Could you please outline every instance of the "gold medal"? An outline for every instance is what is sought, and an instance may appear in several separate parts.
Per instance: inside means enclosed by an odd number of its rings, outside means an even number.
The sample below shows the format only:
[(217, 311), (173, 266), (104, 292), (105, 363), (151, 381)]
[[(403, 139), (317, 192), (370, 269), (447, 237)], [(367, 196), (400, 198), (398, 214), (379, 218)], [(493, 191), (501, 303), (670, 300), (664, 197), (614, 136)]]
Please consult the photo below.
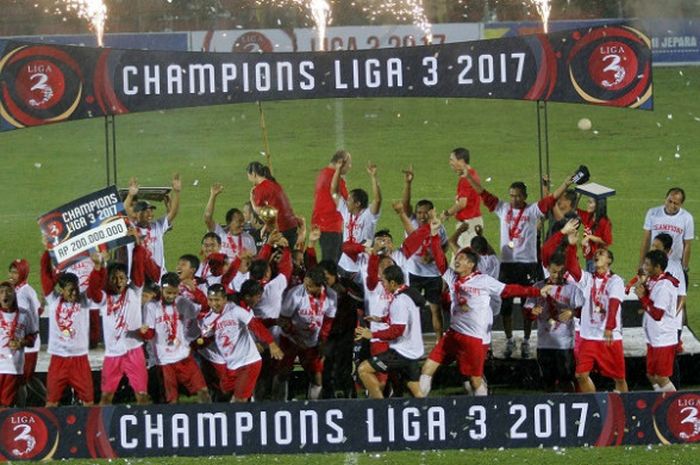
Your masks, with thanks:
[(594, 312), (597, 313), (601, 313), (602, 310), (600, 306), (596, 306), (594, 309)]
[(464, 304), (465, 305), (461, 305), (460, 308), (462, 312), (466, 312), (465, 313), (470, 311), (470, 307), (468, 305)]
[(514, 240), (513, 242), (512, 240), (508, 242), (508, 246), (510, 249), (514, 249), (515, 245)]
[(555, 319), (551, 318), (548, 320), (549, 328), (550, 326), (550, 331), (552, 331), (555, 329), (557, 322)]
[(63, 336), (65, 337), (69, 337), (71, 336), (71, 332), (70, 329), (64, 329), (62, 332)]
[(197, 345), (201, 346), (204, 345), (204, 339), (200, 337), (196, 341)]

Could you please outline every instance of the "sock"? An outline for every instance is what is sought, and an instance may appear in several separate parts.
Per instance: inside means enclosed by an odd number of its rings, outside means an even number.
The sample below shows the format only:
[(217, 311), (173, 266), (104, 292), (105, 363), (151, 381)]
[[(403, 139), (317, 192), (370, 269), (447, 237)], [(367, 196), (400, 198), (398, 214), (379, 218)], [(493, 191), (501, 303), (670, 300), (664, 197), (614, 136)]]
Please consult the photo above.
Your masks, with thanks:
[(471, 384), (469, 380), (465, 380), (463, 383), (464, 388), (468, 395), (474, 395), (474, 393)]
[(310, 383), (307, 395), (310, 400), (318, 400), (320, 396), (322, 390), (322, 386), (313, 384), (314, 383)]
[(659, 391), (662, 392), (675, 392), (676, 390), (675, 386), (670, 380), (666, 385), (662, 386), (660, 386)]
[(424, 374), (421, 374), (419, 380), (419, 385), (422, 392), (427, 397), (431, 390), (432, 378), (432, 376)]
[(653, 390), (656, 391), (660, 391), (660, 386), (656, 383), (652, 385)]
[(485, 383), (481, 382), (483, 383), (474, 391), (474, 395), (477, 396), (486, 396), (488, 395), (488, 391)]

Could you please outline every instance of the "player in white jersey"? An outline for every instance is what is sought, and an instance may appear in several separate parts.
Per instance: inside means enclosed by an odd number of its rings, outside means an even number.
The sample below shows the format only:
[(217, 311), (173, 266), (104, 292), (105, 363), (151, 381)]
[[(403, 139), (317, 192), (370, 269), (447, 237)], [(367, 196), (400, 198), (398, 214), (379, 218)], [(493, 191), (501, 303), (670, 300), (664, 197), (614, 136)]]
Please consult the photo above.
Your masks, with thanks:
[(226, 224), (222, 226), (215, 222), (214, 218), (214, 214), (216, 199), (224, 191), (224, 186), (219, 183), (214, 183), (210, 189), (210, 196), (204, 212), (204, 221), (209, 232), (217, 233), (221, 240), (221, 249), (226, 255), (231, 262), (242, 253), (246, 251), (250, 254), (255, 255), (257, 251), (254, 238), (249, 234), (244, 231), (244, 227), (245, 221), (243, 213), (237, 208), (232, 208), (227, 211), (225, 218)]
[(178, 403), (178, 386), (184, 386), (192, 396), (196, 394), (200, 403), (209, 402), (210, 398), (204, 378), (191, 353), (189, 342), (186, 336), (187, 321), (196, 320), (200, 312), (207, 308), (206, 295), (191, 283), (189, 291), (193, 294), (196, 302), (179, 295), (180, 278), (173, 272), (164, 275), (161, 279), (161, 299), (147, 304), (145, 309), (144, 326), (140, 329), (145, 339), (154, 339), (156, 363), (161, 368), (165, 393), (165, 399), (167, 403)]
[[(124, 201), (124, 205), (127, 212), (136, 219), (136, 225), (140, 235), (143, 239), (143, 246), (148, 250), (150, 258), (160, 267), (161, 275), (166, 272), (164, 250), (164, 236), (171, 228), (173, 222), (179, 211), (180, 195), (182, 184), (179, 174), (175, 174), (172, 179), (172, 190), (166, 202), (167, 208), (166, 215), (154, 221), (154, 214), (155, 206), (144, 200), (134, 202), (134, 198), (138, 195), (139, 185), (135, 177), (130, 179), (128, 195)], [(152, 280), (157, 280), (159, 277)]]
[(146, 250), (138, 244), (133, 250), (130, 284), (127, 275), (127, 265), (112, 262), (106, 269), (100, 265), (99, 270), (104, 290), (98, 291), (100, 299), (95, 294), (95, 303), (99, 306), (102, 319), (105, 348), (105, 353), (102, 370), (101, 394), (100, 405), (111, 405), (115, 393), (123, 376), (127, 377), (135, 395), (137, 403), (144, 404), (149, 403), (148, 390), (148, 377), (143, 347), (142, 335), (140, 331), (142, 324), (142, 308), (141, 301), (142, 291), (145, 281), (145, 270)]
[(39, 330), (38, 321), (30, 311), (18, 307), (14, 286), (10, 281), (0, 282), (0, 407), (9, 407), (13, 406), (23, 378), (25, 358), (25, 347), (31, 346)]
[[(542, 277), (542, 269), (537, 259), (537, 222), (551, 211), (557, 200), (572, 183), (572, 178), (568, 177), (556, 190), (553, 194), (545, 197), (536, 203), (528, 205), (526, 201), (527, 197), (527, 186), (522, 182), (515, 182), (510, 185), (508, 202), (502, 201), (484, 189), (471, 175), (467, 174), (466, 178), (480, 196), (488, 209), (500, 218), (500, 239), (501, 281), (508, 283), (515, 283), (523, 285), (530, 285)], [(512, 299), (504, 299), (501, 311), (506, 339), (506, 357), (510, 357), (514, 348), (514, 341), (512, 335), (512, 317), (513, 303)], [(531, 331), (531, 321), (524, 318), (524, 339), (521, 346), (521, 358), (528, 358), (530, 352), (529, 339)]]
[[(28, 261), (24, 259), (17, 259), (10, 263), (8, 280), (13, 284), (17, 302), (17, 306), (28, 311), (36, 321), (36, 327), (39, 328), (39, 318), (43, 310), (36, 291), (27, 283), (30, 269)], [(37, 333), (32, 345), (24, 348), (24, 353), (25, 359), (24, 363), (23, 384), (29, 383), (34, 377), (35, 370), (41, 343), (40, 335)], [(37, 377), (36, 381), (40, 383)]]
[(635, 287), (635, 291), (645, 312), (643, 318), (643, 323), (647, 344), (647, 376), (655, 391), (675, 391), (676, 389), (670, 378), (673, 373), (674, 363), (678, 341), (676, 317), (678, 294), (678, 279), (665, 272), (668, 261), (666, 254), (660, 250), (653, 250), (646, 254), (643, 266), (645, 274)]
[[(506, 284), (478, 271), (479, 256), (469, 248), (463, 249), (456, 254), (454, 262), (454, 269), (448, 268), (445, 256), (440, 247), (434, 241), (433, 250), (437, 265), (443, 274), (443, 279), (449, 288), (451, 303), (451, 316), (450, 327), (431, 352), (423, 367), (420, 382), (422, 392), (427, 395), (430, 390), (433, 375), (441, 365), (450, 363), (456, 359), (461, 376), (469, 381), (472, 392), (478, 396), (487, 395), (487, 390), (483, 383), (484, 347), (484, 339), (488, 337), (493, 317), (491, 302), (492, 295), (506, 298), (514, 296), (529, 297), (546, 295), (550, 287), (546, 286), (541, 289), (513, 284)], [(432, 220), (431, 225), (431, 234), (437, 234), (439, 220)]]
[[(72, 387), (83, 404), (89, 406), (94, 404), (94, 395), (91, 369), (88, 358), (89, 338), (89, 311), (96, 305), (90, 300), (97, 295), (102, 283), (98, 271), (93, 270), (88, 281), (86, 293), (80, 293), (78, 277), (71, 273), (55, 274), (48, 251), (41, 258), (41, 279), (49, 320), (49, 331), (48, 352), (51, 356), (47, 377), (47, 407), (58, 406), (66, 386)], [(96, 268), (102, 261), (102, 256), (94, 253), (91, 258)]]
[(590, 373), (595, 367), (602, 375), (614, 379), (616, 392), (628, 392), (625, 369), (625, 361), (622, 340), (621, 304), (624, 298), (624, 283), (621, 277), (611, 272), (610, 268), (614, 260), (614, 254), (608, 249), (599, 249), (595, 252), (593, 260), (595, 268), (594, 274), (581, 270), (577, 255), (577, 231), (579, 221), (568, 221), (561, 231), (568, 239), (568, 245), (566, 249), (566, 267), (571, 279), (583, 294), (584, 302), (579, 316), (580, 320), (580, 345), (576, 362), (576, 378), (581, 392), (595, 392), (596, 388), (590, 377)]
[(321, 346), (326, 340), (330, 332), (337, 308), (337, 296), (335, 292), (326, 286), (326, 281), (323, 269), (318, 266), (307, 272), (304, 283), (289, 290), (284, 297), (278, 322), (282, 332), (280, 339), (280, 347), (284, 353), (284, 357), (279, 363), (276, 371), (279, 383), (284, 383), (288, 378), (294, 361), (297, 355), (309, 379), (308, 399), (318, 399), (322, 389), (322, 380), (323, 364)]
[(220, 283), (226, 264), (230, 262), (226, 254), (221, 251), (222, 242), (220, 237), (217, 233), (211, 232), (207, 232), (203, 237), (201, 243), (201, 262), (195, 274), (198, 279), (201, 283), (205, 284), (205, 288), (211, 285)]
[(262, 343), (268, 346), (271, 357), (276, 360), (281, 360), (283, 354), (266, 328), (252, 313), (252, 308), (262, 296), (263, 290), (259, 282), (249, 279), (241, 287), (237, 303), (227, 301), (225, 289), (220, 283), (209, 287), (207, 295), (210, 311), (201, 321), (202, 337), (214, 339), (209, 343), (208, 350), (216, 351), (223, 361), (224, 366), (223, 375), (220, 381), (222, 392), (233, 392), (232, 402), (247, 402), (252, 396), (262, 365), (262, 359), (257, 349), (253, 335)]
[(388, 342), (389, 349), (362, 362), (358, 368), (358, 374), (368, 392), (370, 398), (377, 399), (383, 398), (383, 393), (377, 373), (384, 373), (393, 371), (402, 373), (407, 381), (407, 386), (414, 397), (419, 398), (424, 397), (419, 385), (420, 370), (418, 363), (424, 352), (420, 318), (420, 309), (425, 303), (423, 297), (414, 289), (409, 288), (404, 282), (404, 272), (399, 266), (393, 265), (386, 268), (383, 273), (382, 280), (383, 286), (391, 295), (388, 319), (391, 325), (385, 330), (373, 331), (365, 326), (356, 328), (355, 335), (357, 339), (378, 339)]
[[(673, 246), (669, 258), (674, 261), (680, 262), (686, 274), (688, 269), (691, 253), (691, 245), (694, 238), (694, 221), (692, 215), (686, 210), (682, 208), (685, 198), (685, 191), (677, 186), (668, 190), (665, 201), (663, 206), (652, 208), (647, 212), (643, 226), (644, 232), (640, 251), (639, 268), (641, 270), (646, 254), (650, 248), (651, 241), (660, 233), (667, 233), (673, 238)], [(685, 282), (687, 287), (687, 276)]]
[(574, 318), (575, 310), (583, 305), (583, 297), (579, 289), (572, 283), (567, 283), (564, 278), (565, 266), (565, 255), (560, 252), (551, 256), (547, 269), (549, 275), (547, 279), (536, 283), (534, 287), (553, 286), (547, 297), (528, 298), (523, 307), (527, 310), (526, 316), (533, 320), (537, 321), (537, 360), (545, 387), (547, 392), (575, 392), (574, 329)]
[[(339, 185), (342, 168), (345, 162), (341, 160), (336, 163), (335, 170), (331, 183), (330, 192), (339, 212), (343, 219), (343, 242), (363, 243), (373, 238), (375, 230), (380, 214), (382, 196), (377, 175), (377, 166), (368, 162), (367, 170), (372, 184), (372, 200), (370, 205), (368, 193), (361, 189), (354, 189), (350, 191), (346, 201), (339, 192)], [(358, 265), (343, 253), (338, 264), (344, 270), (349, 273), (354, 273), (358, 272)]]

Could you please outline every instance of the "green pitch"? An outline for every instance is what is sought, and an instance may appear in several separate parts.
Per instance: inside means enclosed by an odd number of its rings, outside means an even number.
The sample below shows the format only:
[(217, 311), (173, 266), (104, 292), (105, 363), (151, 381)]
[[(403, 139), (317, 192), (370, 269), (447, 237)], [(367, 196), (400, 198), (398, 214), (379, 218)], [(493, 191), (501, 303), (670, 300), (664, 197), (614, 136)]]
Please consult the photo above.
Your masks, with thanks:
[[(458, 146), (468, 147), (486, 189), (505, 197), (510, 182), (523, 179), (530, 187), (530, 201), (539, 198), (535, 102), (443, 99), (354, 99), (264, 103), (274, 174), (286, 189), (297, 213), (310, 218), (315, 175), (339, 145), (353, 152), (353, 168), (348, 177), (348, 186), (370, 188), (364, 166), (370, 160), (377, 163), (385, 200), (380, 226), (399, 232), (399, 224), (390, 202), (400, 198), (403, 180), (400, 169), (412, 163), (415, 169), (414, 199), (431, 198), (440, 210), (452, 203), (457, 179), (446, 164), (450, 150)], [(609, 215), (613, 223), (615, 271), (628, 280), (636, 269), (645, 210), (661, 204), (669, 186), (682, 186), (688, 194), (684, 207), (700, 218), (700, 93), (700, 68), (666, 68), (654, 70), (656, 110), (652, 112), (560, 104), (549, 104), (551, 174), (557, 184), (582, 162), (588, 165), (596, 182), (615, 188), (618, 194), (609, 201)], [(221, 220), (229, 206), (239, 206), (248, 198), (250, 187), (244, 169), (251, 160), (263, 160), (258, 108), (253, 103), (121, 116), (117, 120), (119, 186), (126, 186), (129, 176), (137, 176), (143, 185), (168, 185), (173, 172), (180, 172), (184, 180), (181, 211), (166, 239), (166, 259), (171, 268), (179, 254), (199, 252), (199, 242), (205, 230), (202, 215), (212, 182), (223, 182), (227, 190), (218, 199), (217, 217)], [(99, 118), (0, 134), (0, 181), (4, 194), (0, 198), (0, 263), (3, 267), (16, 257), (28, 257), (32, 266), (32, 283), (38, 285), (37, 273), (41, 244), (36, 218), (48, 210), (106, 185), (103, 119)], [(692, 260), (688, 305), (691, 323), (699, 328), (698, 303), (696, 259)], [(484, 210), (487, 239), (498, 245), (496, 217)], [(578, 130), (578, 119), (585, 117), (594, 123), (591, 131)]]
[[(262, 455), (214, 457), (206, 457), (207, 462), (216, 464), (255, 465), (261, 464), (304, 465), (321, 459), (325, 465), (400, 465), (410, 464), (431, 465), (482, 464), (496, 465), (513, 464), (581, 465), (595, 463), (614, 465), (662, 464), (667, 465), (695, 465), (700, 449), (694, 445), (678, 445), (674, 446), (592, 448), (512, 449), (506, 449), (479, 451), (434, 451), (361, 453), (313, 455), (307, 454), (290, 456)], [(138, 464), (149, 465), (194, 465), (202, 463), (202, 458), (167, 457), (166, 458), (79, 460), (69, 460), (65, 462), (72, 465), (95, 464), (128, 465)]]

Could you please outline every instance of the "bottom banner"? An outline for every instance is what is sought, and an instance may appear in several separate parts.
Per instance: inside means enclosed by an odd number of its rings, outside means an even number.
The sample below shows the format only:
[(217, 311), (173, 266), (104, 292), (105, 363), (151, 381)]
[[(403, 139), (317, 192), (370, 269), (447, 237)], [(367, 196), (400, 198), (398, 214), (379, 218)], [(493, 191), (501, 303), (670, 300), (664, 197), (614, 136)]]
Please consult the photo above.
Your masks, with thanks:
[(137, 457), (177, 455), (184, 456), (275, 453), (354, 452), (386, 450), (599, 446), (684, 443), (700, 441), (700, 392), (623, 394), (498, 396), (477, 398), (467, 396), (420, 399), (396, 399), (381, 401), (357, 400), (275, 403), (127, 406), (42, 409), (9, 409), (0, 411), (0, 460)]

